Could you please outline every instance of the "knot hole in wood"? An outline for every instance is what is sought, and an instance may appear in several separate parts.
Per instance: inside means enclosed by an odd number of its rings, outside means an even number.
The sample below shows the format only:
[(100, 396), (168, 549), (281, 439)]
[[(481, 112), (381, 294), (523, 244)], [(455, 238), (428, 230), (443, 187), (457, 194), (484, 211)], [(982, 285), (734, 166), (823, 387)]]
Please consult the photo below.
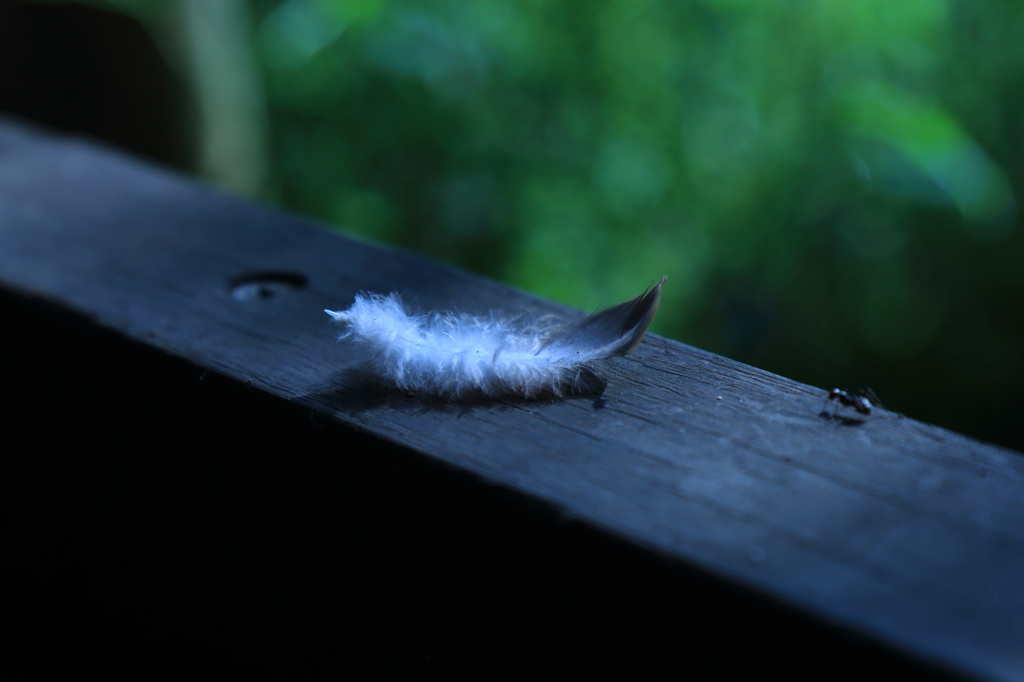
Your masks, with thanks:
[(246, 301), (263, 300), (282, 296), (299, 290), (307, 286), (308, 280), (303, 274), (279, 271), (263, 271), (259, 272), (244, 273), (228, 279), (228, 288), (231, 298), (238, 301)]

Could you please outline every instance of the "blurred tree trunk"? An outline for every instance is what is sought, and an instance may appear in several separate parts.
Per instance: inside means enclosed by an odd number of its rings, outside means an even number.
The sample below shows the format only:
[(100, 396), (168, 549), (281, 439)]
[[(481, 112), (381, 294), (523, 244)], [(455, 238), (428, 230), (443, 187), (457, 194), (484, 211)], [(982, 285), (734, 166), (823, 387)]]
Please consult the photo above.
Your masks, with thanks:
[(171, 45), (177, 51), (195, 101), (199, 132), (197, 139), (199, 167), (201, 174), (222, 188), (244, 195), (257, 196), (263, 193), (267, 175), (266, 140), (267, 120), (264, 94), (251, 40), (251, 16), (244, 0), (177, 0), (177, 21), (170, 25), (181, 34)]

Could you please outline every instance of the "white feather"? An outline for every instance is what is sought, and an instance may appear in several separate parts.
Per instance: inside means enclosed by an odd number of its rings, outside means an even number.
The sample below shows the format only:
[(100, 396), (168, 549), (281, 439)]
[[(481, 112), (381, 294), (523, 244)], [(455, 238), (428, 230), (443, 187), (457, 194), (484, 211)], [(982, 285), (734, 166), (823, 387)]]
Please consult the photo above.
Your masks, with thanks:
[(635, 299), (596, 314), (575, 325), (556, 324), (551, 315), (535, 320), (526, 316), (508, 317), (495, 312), (483, 317), (447, 312), (409, 314), (398, 295), (358, 294), (349, 310), (325, 312), (347, 328), (340, 338), (352, 341), (362, 352), (375, 372), (386, 382), (403, 391), (455, 399), (515, 395), (531, 398), (546, 394), (561, 395), (581, 389), (591, 360), (626, 353), (638, 344), (657, 310), (663, 280)]

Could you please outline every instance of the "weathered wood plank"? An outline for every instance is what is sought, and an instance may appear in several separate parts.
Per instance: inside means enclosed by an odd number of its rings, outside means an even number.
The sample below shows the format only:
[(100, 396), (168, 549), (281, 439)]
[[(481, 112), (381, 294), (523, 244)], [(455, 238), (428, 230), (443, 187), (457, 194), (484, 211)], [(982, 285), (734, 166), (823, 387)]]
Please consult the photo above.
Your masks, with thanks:
[[(322, 310), (345, 308), (357, 291), (402, 291), (427, 308), (456, 307), (467, 311), (526, 307), (573, 317), (581, 313), (421, 259), (334, 235), (304, 221), (224, 197), (180, 178), (79, 141), (47, 138), (8, 122), (0, 124), (0, 285), (90, 315), (98, 324), (332, 418), (542, 500), (582, 521), (963, 673), (994, 679), (1024, 678), (1024, 457), (883, 411), (855, 425), (822, 419), (825, 392), (651, 334), (634, 354), (601, 363), (604, 393), (549, 402), (505, 401), (457, 406), (384, 393), (359, 371), (346, 347), (338, 344)], [(236, 278), (259, 270), (300, 274), (309, 284), (284, 295), (237, 301), (230, 292)], [(670, 281), (662, 305), (672, 305)]]

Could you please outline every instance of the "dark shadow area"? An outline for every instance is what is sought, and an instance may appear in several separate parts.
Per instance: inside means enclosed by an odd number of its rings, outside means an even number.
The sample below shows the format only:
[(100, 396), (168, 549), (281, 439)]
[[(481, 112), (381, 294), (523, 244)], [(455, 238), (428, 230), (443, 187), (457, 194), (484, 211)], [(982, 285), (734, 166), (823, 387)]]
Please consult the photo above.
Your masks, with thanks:
[(323, 386), (313, 392), (315, 397), (339, 412), (346, 414), (354, 414), (379, 407), (396, 398), (396, 394), (382, 385), (369, 370), (349, 367), (332, 373)]
[(838, 422), (839, 425), (846, 426), (860, 426), (865, 424), (865, 419), (860, 417), (842, 416), (829, 411), (827, 409), (820, 412), (819, 416), (831, 422)]
[(559, 400), (583, 399), (592, 400), (594, 411), (605, 408), (603, 394), (608, 384), (591, 366), (578, 369), (575, 390), (561, 397), (552, 394), (530, 399), (514, 396), (505, 396), (498, 398), (479, 397), (452, 401), (425, 395), (407, 395), (389, 387), (376, 377), (371, 366), (345, 368), (332, 374), (323, 387), (312, 392), (312, 397), (329, 405), (340, 412), (350, 415), (377, 408), (389, 402), (395, 402), (397, 407), (425, 412), (437, 411), (449, 414), (462, 415), (478, 408), (489, 409), (505, 409), (512, 405), (527, 407)]
[(770, 672), (786, 679), (941, 679), (941, 673), (863, 638), (809, 618), (691, 567), (636, 547), (562, 516), (558, 511), (417, 454), (338, 425), (297, 406), (103, 330), (69, 313), (0, 290), (4, 376), (2, 506), (3, 587), (0, 611), (0, 677), (49, 680), (270, 679), (325, 679), (430, 673), (481, 679), (517, 673), (639, 675), (668, 672), (689, 679), (753, 678)]
[(79, 3), (44, 3), (4, 0), (0, 4), (0, 110), (51, 128), (87, 135), (160, 162), (186, 169), (192, 165), (185, 99), (185, 87), (171, 71), (153, 41), (140, 24), (126, 16)]

